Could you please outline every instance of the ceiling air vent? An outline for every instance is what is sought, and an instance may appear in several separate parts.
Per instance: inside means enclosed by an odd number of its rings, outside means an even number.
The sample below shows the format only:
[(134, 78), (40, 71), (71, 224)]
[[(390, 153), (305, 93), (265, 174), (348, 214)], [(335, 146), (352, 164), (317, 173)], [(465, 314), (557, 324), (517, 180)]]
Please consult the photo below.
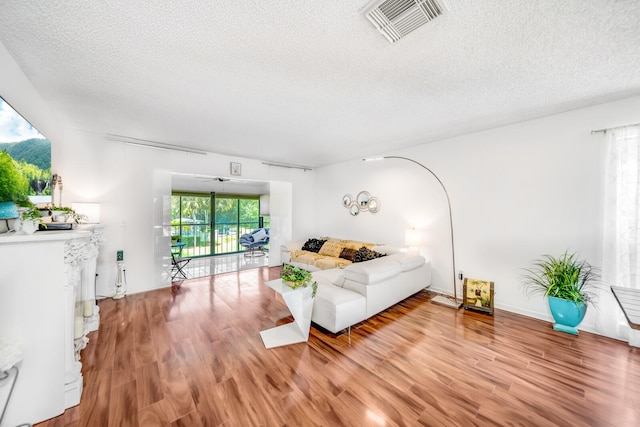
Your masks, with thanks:
[(365, 15), (392, 44), (411, 32), (444, 13), (444, 9), (442, 1), (430, 0), (385, 0), (376, 6)]

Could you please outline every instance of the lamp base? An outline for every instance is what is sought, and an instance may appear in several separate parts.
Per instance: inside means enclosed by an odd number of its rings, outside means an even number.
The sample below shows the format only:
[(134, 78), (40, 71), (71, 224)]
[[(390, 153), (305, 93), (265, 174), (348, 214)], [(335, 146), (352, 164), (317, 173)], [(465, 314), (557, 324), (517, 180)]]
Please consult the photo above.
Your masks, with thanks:
[(437, 296), (431, 299), (431, 302), (434, 303), (446, 306), (450, 308), (459, 309), (462, 305), (462, 301), (455, 299), (451, 297), (440, 295)]

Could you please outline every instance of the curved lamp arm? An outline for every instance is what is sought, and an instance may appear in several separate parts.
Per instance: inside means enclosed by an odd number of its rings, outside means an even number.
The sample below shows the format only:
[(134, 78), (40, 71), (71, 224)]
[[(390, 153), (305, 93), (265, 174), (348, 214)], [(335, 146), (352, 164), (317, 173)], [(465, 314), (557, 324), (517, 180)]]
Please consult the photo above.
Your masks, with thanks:
[[(449, 195), (443, 183), (437, 175), (430, 169), (418, 161), (406, 157), (398, 156), (385, 156), (380, 159), (399, 159), (408, 161), (413, 163), (426, 170), (437, 180), (445, 194), (447, 202), (448, 212), (449, 216), (450, 234), (452, 253), (452, 270), (454, 301), (446, 298), (441, 298), (435, 297), (432, 301), (454, 308), (460, 308), (461, 304), (457, 297), (456, 274), (455, 253), (454, 240), (453, 225), (451, 205)], [(366, 161), (370, 159), (362, 159)]]

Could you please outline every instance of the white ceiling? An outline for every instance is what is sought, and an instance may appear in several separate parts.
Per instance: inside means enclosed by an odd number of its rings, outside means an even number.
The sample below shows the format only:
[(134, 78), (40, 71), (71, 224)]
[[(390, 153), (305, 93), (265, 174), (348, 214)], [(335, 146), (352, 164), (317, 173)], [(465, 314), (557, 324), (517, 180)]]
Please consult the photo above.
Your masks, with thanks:
[(223, 177), (212, 176), (197, 174), (192, 174), (172, 173), (172, 191), (200, 192), (212, 192), (224, 194), (249, 194), (253, 195), (268, 194), (270, 191), (269, 183), (265, 182)]
[(49, 106), (67, 125), (104, 135), (115, 134), (232, 155), (315, 167), (621, 98), (640, 93), (640, 2), (636, 0), (490, 0), (486, 1), (446, 0), (447, 13), (391, 45), (364, 16), (373, 1), (235, 1), (191, 0), (175, 1), (107, 0), (87, 2), (59, 2), (48, 0), (0, 0), (0, 39)]

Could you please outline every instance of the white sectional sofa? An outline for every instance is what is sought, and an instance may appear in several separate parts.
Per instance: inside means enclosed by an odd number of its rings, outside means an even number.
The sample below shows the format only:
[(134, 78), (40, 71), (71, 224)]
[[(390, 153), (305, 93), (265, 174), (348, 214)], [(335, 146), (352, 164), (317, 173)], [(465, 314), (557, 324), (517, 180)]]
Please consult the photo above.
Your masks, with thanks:
[[(401, 252), (395, 248), (388, 248), (384, 246), (377, 246), (372, 249), (387, 255), (383, 257), (356, 263), (351, 263), (342, 268), (335, 268), (313, 271), (313, 278), (319, 283), (312, 314), (313, 322), (334, 333), (348, 329), (353, 325), (359, 323), (431, 285), (431, 263), (422, 256)], [(283, 252), (291, 250), (291, 245), (283, 245)]]

